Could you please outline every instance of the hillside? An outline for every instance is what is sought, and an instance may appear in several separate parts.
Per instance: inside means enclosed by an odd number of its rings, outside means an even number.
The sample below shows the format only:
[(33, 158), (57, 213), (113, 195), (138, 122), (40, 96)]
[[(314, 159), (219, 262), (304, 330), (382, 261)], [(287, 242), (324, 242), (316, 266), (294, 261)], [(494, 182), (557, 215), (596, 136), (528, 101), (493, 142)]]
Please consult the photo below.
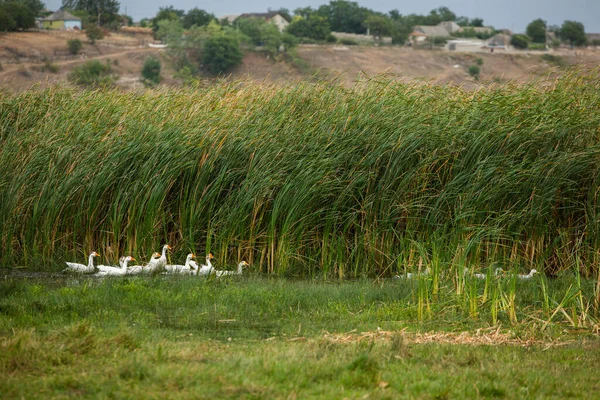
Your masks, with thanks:
[[(243, 63), (229, 74), (231, 79), (250, 79), (260, 81), (275, 81), (304, 80), (316, 74), (320, 77), (336, 77), (341, 74), (343, 83), (350, 85), (357, 79), (382, 73), (386, 73), (403, 80), (419, 79), (441, 84), (461, 85), (468, 89), (475, 89), (482, 83), (502, 83), (510, 80), (529, 81), (545, 75), (559, 72), (560, 68), (571, 65), (582, 65), (593, 67), (600, 64), (600, 50), (563, 51), (552, 54), (553, 59), (544, 59), (541, 53), (459, 53), (442, 51), (414, 50), (410, 48), (386, 47), (305, 45), (296, 49), (298, 60), (296, 64), (273, 61), (260, 52), (246, 52)], [(11, 91), (22, 91), (34, 85), (44, 86), (59, 82), (65, 82), (72, 68), (90, 59), (100, 59), (109, 62), (120, 77), (118, 85), (124, 88), (133, 89), (142, 87), (138, 81), (143, 63), (148, 55), (155, 54), (163, 59), (163, 83), (169, 85), (178, 84), (164, 51), (147, 47), (152, 38), (148, 35), (129, 36), (122, 34), (113, 34), (94, 45), (90, 45), (82, 32), (25, 32), (0, 34), (0, 86)], [(67, 52), (67, 39), (79, 38), (84, 44), (81, 55), (73, 56)], [(483, 61), (479, 82), (470, 77), (468, 67), (477, 63), (477, 59)], [(47, 61), (58, 67), (58, 71), (53, 73), (44, 68)]]

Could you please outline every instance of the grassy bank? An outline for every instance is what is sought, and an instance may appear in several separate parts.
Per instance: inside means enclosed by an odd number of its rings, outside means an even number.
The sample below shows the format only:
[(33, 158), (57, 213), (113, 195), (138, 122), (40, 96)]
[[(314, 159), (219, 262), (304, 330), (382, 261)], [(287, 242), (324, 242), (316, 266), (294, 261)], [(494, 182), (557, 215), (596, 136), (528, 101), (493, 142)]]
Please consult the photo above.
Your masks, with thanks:
[[(0, 392), (6, 397), (51, 397), (66, 396), (138, 398), (149, 395), (209, 398), (318, 398), (361, 397), (367, 394), (375, 398), (470, 398), (571, 397), (588, 398), (599, 389), (594, 371), (600, 366), (600, 341), (588, 330), (571, 327), (563, 314), (553, 316), (543, 329), (541, 320), (551, 316), (537, 310), (544, 297), (540, 282), (519, 283), (515, 306), (520, 325), (511, 326), (508, 310), (499, 309), (498, 325), (491, 324), (491, 315), (485, 310), (475, 317), (445, 289), (431, 307), (436, 316), (419, 313), (419, 282), (402, 281), (323, 283), (254, 277), (218, 281), (177, 278), (83, 279), (70, 277), (58, 279), (26, 279), (4, 278), (0, 284)], [(566, 279), (550, 282), (551, 298), (564, 296), (571, 283)], [(582, 290), (587, 294), (592, 288), (585, 283)]]
[(496, 261), (506, 270), (528, 271), (532, 267), (550, 274), (573, 268), (588, 276), (600, 267), (600, 208), (598, 200), (600, 169), (598, 78), (573, 74), (543, 88), (510, 86), (466, 93), (456, 88), (406, 85), (377, 78), (353, 90), (331, 85), (307, 84), (289, 87), (254, 86), (242, 83), (137, 94), (112, 91), (79, 91), (57, 88), (2, 97), (0, 104), (0, 215), (0, 263), (51, 270), (64, 261), (82, 259), (93, 249), (114, 264), (119, 255), (130, 252), (143, 261), (164, 242), (175, 246), (179, 259), (191, 249), (200, 255), (211, 250), (221, 263), (246, 259), (262, 271), (284, 274), (356, 277), (392, 274), (421, 265), (458, 272), (467, 267), (484, 268)]

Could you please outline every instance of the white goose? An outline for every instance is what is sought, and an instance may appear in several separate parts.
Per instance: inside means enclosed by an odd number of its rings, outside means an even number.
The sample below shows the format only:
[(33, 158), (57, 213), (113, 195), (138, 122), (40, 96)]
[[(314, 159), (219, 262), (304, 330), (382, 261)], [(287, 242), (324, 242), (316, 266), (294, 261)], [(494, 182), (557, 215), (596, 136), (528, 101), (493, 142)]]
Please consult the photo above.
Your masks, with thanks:
[(518, 274), (517, 277), (522, 280), (527, 280), (533, 278), (534, 275), (539, 272), (535, 269), (533, 269), (526, 275), (522, 274)]
[(196, 275), (207, 276), (214, 272), (214, 269), (210, 260), (214, 258), (210, 252), (206, 257), (206, 265), (201, 265), (199, 268), (195, 261), (190, 262), (191, 267), (193, 268), (192, 275)]
[(192, 268), (191, 263), (192, 259), (196, 257), (193, 253), (189, 253), (186, 259), (185, 265), (166, 265), (165, 268), (166, 272), (171, 274), (175, 274), (190, 275), (192, 272), (192, 270), (196, 270), (198, 268)]
[(427, 276), (430, 274), (430, 270), (431, 269), (427, 268), (423, 272), (419, 273), (420, 272), (414, 273), (408, 272), (404, 274), (394, 276), (393, 279), (411, 279), (416, 278), (420, 276)]
[(99, 272), (94, 275), (96, 276), (123, 276), (127, 274), (127, 264), (131, 261), (135, 261), (135, 258), (130, 256), (126, 256), (123, 261), (123, 266), (119, 267), (107, 266), (98, 266)]
[(216, 274), (217, 278), (224, 276), (238, 275), (242, 275), (242, 270), (245, 266), (246, 267), (250, 265), (245, 261), (243, 261), (238, 264), (237, 269), (236, 271), (222, 270), (214, 270), (215, 275)]
[[(151, 273), (152, 271), (152, 267), (148, 268), (150, 266), (157, 261), (160, 256), (161, 256), (160, 253), (154, 252), (152, 255), (150, 260), (148, 264), (143, 266), (141, 265), (134, 266), (130, 267), (127, 268), (127, 275), (135, 275), (145, 273)], [(123, 267), (123, 264), (125, 257), (121, 257), (119, 262), (121, 267)]]
[(171, 247), (167, 244), (165, 245), (164, 245), (162, 249), (162, 253), (160, 257), (154, 266), (155, 267), (153, 271), (150, 272), (154, 272), (162, 270), (165, 268), (167, 262), (166, 253), (167, 250), (171, 250)]
[(88, 260), (88, 264), (86, 265), (78, 263), (66, 262), (67, 268), (62, 271), (64, 272), (90, 273), (94, 272), (95, 268), (93, 262), (93, 258), (100, 255), (95, 251), (89, 254)]

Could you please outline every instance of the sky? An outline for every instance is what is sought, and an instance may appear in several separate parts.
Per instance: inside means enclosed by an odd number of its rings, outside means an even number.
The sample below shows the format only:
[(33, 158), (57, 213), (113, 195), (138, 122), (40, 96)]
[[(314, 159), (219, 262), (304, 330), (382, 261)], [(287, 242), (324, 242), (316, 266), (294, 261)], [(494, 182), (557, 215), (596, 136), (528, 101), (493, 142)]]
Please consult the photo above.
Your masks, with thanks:
[[(430, 10), (443, 5), (449, 8), (459, 16), (483, 18), (486, 25), (490, 25), (498, 29), (510, 29), (514, 32), (524, 32), (528, 23), (538, 18), (546, 20), (549, 25), (561, 25), (564, 20), (573, 20), (583, 23), (587, 33), (600, 33), (600, 0), (421, 0), (417, 1), (387, 0), (376, 0), (372, 1), (357, 1), (361, 6), (382, 12), (398, 9), (401, 14), (428, 14)], [(177, 9), (189, 10), (195, 7), (208, 11), (218, 17), (229, 14), (238, 14), (250, 12), (266, 12), (268, 8), (277, 9), (284, 7), (292, 11), (297, 8), (310, 6), (316, 8), (324, 4), (328, 4), (330, 0), (231, 0), (209, 1), (181, 0), (120, 0), (121, 12), (132, 16), (135, 21), (154, 16), (160, 7), (172, 5)], [(61, 0), (45, 0), (48, 10), (57, 10), (61, 4)]]

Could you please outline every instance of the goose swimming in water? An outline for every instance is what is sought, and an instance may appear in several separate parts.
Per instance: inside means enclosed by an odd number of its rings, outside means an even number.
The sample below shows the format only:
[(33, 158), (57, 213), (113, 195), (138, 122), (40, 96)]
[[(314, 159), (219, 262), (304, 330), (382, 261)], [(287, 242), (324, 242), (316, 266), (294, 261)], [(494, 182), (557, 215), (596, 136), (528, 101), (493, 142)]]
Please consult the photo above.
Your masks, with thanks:
[(245, 267), (249, 266), (249, 264), (245, 261), (243, 261), (238, 264), (237, 269), (236, 271), (222, 270), (214, 270), (214, 272), (218, 278), (223, 276), (242, 275), (243, 269)]
[(135, 258), (130, 256), (126, 256), (123, 261), (123, 265), (121, 267), (111, 266), (98, 266), (99, 272), (94, 275), (96, 276), (123, 276), (127, 274), (127, 264), (131, 261), (135, 261)]
[(86, 265), (78, 263), (66, 262), (67, 268), (62, 271), (64, 272), (90, 273), (94, 272), (95, 268), (93, 262), (93, 258), (99, 256), (98, 252), (94, 252), (90, 253), (88, 259), (88, 264)]
[(190, 264), (193, 269), (194, 270), (190, 274), (195, 275), (207, 276), (214, 272), (214, 269), (210, 260), (214, 258), (210, 252), (206, 257), (206, 265), (202, 265), (198, 267), (197, 263), (193, 261), (192, 260)]
[(534, 275), (538, 273), (539, 272), (535, 269), (533, 269), (526, 275), (522, 274), (518, 274), (517, 277), (522, 280), (527, 280), (533, 278)]
[(192, 259), (196, 257), (193, 253), (189, 253), (186, 259), (185, 265), (167, 265), (166, 264), (165, 269), (167, 273), (176, 274), (189, 275), (198, 268), (192, 268), (191, 263)]

